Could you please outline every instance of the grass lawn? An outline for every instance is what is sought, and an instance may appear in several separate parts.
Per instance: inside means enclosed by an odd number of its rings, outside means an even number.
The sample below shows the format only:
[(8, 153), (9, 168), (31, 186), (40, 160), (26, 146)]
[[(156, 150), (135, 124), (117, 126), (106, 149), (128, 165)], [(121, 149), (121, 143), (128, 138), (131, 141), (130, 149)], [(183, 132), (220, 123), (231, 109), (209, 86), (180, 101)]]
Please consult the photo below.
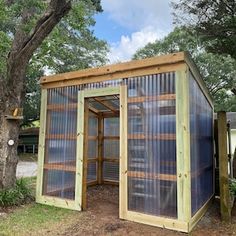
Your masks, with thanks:
[(74, 212), (69, 210), (53, 207), (41, 205), (40, 204), (32, 203), (33, 204), (26, 205), (14, 210), (13, 212), (8, 214), (4, 217), (0, 217), (0, 236), (21, 235), (29, 235), (33, 234), (37, 235), (37, 231), (41, 229), (50, 229), (50, 226), (74, 214)]
[[(37, 231), (43, 229), (45, 230), (50, 229), (51, 225), (55, 225), (60, 222), (73, 215), (76, 212), (68, 210), (49, 206), (47, 206), (34, 203), (27, 204), (19, 207), (15, 207), (6, 209), (0, 209), (0, 214), (2, 211), (8, 213), (0, 215), (0, 236), (24, 235), (37, 235)], [(27, 178), (32, 188), (34, 195), (35, 193), (35, 189), (36, 177), (31, 178)]]

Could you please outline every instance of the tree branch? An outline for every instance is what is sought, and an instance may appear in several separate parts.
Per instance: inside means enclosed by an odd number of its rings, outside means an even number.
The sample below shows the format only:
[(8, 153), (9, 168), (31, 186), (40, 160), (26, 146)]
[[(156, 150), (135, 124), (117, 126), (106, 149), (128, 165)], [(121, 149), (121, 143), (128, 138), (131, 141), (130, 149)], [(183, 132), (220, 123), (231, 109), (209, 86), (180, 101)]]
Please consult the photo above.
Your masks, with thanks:
[[(15, 36), (16, 36), (12, 46), (12, 49), (8, 57), (8, 73), (18, 64), (24, 65), (26, 67), (28, 62), (32, 56), (35, 50), (40, 46), (43, 41), (49, 34), (61, 19), (70, 11), (71, 7), (71, 1), (61, 0), (51, 0), (48, 7), (46, 11), (43, 15), (38, 21), (31, 34), (27, 36), (23, 29), (19, 28)], [(9, 74), (7, 79), (11, 80), (11, 76)], [(26, 18), (22, 18), (22, 22), (26, 20)]]

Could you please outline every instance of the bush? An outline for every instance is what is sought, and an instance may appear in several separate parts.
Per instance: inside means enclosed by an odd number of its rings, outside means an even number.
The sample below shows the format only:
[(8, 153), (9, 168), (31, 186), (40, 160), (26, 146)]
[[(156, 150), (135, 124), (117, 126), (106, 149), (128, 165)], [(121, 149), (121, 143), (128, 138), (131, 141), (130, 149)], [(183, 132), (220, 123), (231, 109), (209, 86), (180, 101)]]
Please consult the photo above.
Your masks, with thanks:
[(34, 196), (33, 198), (31, 187), (30, 189), (29, 183), (27, 179), (22, 178), (17, 180), (15, 186), (12, 188), (0, 191), (0, 207), (15, 206), (23, 204), (32, 200), (33, 200)]
[(230, 182), (230, 190), (233, 195), (236, 196), (236, 179), (231, 179)]

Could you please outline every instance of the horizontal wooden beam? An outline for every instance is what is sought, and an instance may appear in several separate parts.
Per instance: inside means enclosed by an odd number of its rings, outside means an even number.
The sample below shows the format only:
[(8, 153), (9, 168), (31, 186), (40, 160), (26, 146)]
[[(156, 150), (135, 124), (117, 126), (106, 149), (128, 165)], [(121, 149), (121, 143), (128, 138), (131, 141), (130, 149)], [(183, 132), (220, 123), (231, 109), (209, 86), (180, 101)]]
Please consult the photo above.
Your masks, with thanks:
[(58, 111), (62, 110), (61, 111), (73, 109), (77, 109), (77, 103), (69, 103), (67, 104), (51, 104), (47, 105), (47, 110), (60, 110)]
[(129, 177), (137, 178), (148, 179), (156, 179), (168, 181), (175, 181), (177, 180), (177, 176), (175, 175), (163, 174), (159, 174), (149, 173), (138, 171), (128, 171), (127, 174)]
[(162, 94), (164, 95), (150, 96), (134, 97), (129, 97), (128, 99), (128, 103), (140, 103), (150, 101), (156, 101), (171, 100), (175, 100), (176, 98), (175, 94)]
[(115, 140), (119, 140), (121, 138), (118, 136), (103, 136), (103, 139)]
[[(129, 71), (125, 70), (120, 71), (113, 74), (106, 74), (98, 76), (93, 76), (77, 78), (57, 80), (45, 83), (42, 83), (42, 87), (46, 89), (52, 88), (56, 88), (70, 86), (80, 85), (99, 82), (103, 82), (107, 81), (107, 83), (109, 83), (108, 81), (117, 80), (121, 80), (121, 78), (131, 78), (139, 76), (146, 76), (156, 74), (172, 72), (179, 70), (180, 70), (185, 66), (186, 66), (185, 62), (178, 62), (180, 63), (172, 64), (168, 64), (160, 66), (154, 66), (130, 70)], [(112, 86), (112, 82), (110, 82), (111, 83), (106, 85), (108, 86)]]
[(76, 140), (77, 138), (77, 136), (73, 134), (48, 134), (44, 137), (47, 139), (54, 140), (52, 139), (57, 139), (61, 140), (59, 139), (66, 140)]
[(119, 165), (119, 157), (115, 158), (116, 157), (112, 158), (103, 158), (102, 161), (105, 162), (109, 162), (118, 163)]
[(42, 77), (40, 82), (43, 84), (61, 81), (76, 79), (86, 79), (90, 77), (98, 77), (104, 75), (111, 75), (120, 72), (125, 71), (129, 71), (142, 68), (146, 68), (154, 66), (158, 67), (165, 65), (175, 64), (181, 62), (185, 61), (185, 53), (181, 52), (177, 53), (166, 55), (140, 60), (136, 60), (128, 62), (105, 66), (97, 68), (94, 68), (77, 71), (64, 73), (50, 76)]
[(161, 134), (150, 135), (142, 134), (130, 134), (128, 135), (128, 139), (143, 139), (158, 140), (175, 140), (176, 138), (176, 134), (168, 134), (165, 133)]
[(59, 170), (71, 172), (75, 172), (76, 168), (76, 166), (74, 165), (69, 165), (65, 162), (66, 163), (48, 163), (44, 164), (44, 167), (43, 168), (47, 170)]

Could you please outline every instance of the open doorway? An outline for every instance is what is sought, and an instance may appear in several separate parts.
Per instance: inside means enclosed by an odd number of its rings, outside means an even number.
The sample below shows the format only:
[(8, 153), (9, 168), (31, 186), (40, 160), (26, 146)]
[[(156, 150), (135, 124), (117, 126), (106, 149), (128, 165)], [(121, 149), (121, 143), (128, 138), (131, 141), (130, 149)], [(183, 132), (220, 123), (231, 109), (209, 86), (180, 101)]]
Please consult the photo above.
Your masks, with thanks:
[(92, 202), (106, 201), (106, 198), (109, 198), (109, 194), (113, 197), (113, 201), (119, 208), (119, 176), (120, 144), (120, 103), (119, 94), (114, 94), (99, 96), (95, 93), (85, 97), (84, 100), (84, 125), (83, 168), (83, 179), (82, 202), (82, 208), (83, 210), (90, 207)]

